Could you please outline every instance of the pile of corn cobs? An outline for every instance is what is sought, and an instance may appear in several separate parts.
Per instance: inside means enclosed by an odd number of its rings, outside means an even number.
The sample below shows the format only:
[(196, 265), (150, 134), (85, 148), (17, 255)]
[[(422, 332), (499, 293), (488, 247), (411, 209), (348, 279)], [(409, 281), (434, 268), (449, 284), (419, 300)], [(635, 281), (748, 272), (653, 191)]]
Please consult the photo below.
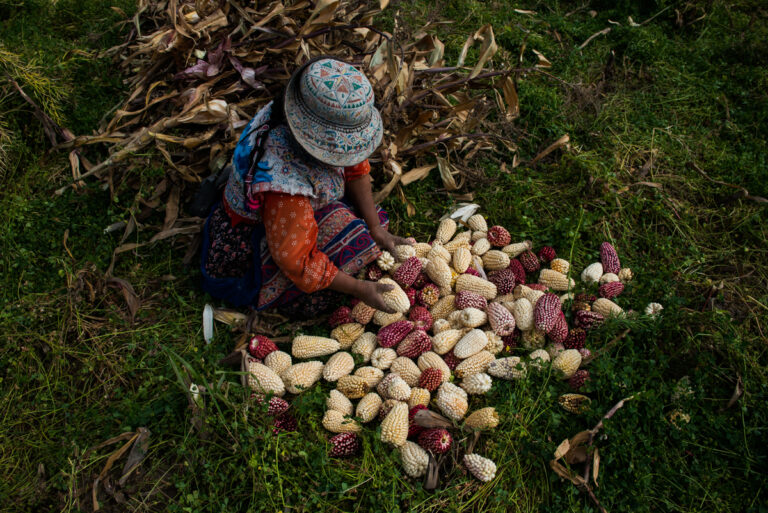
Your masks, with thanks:
[[(359, 277), (394, 285), (384, 300), (397, 313), (389, 314), (360, 302), (340, 308), (332, 314), (330, 338), (299, 335), (292, 342), (291, 355), (281, 351), (266, 337), (254, 336), (249, 347), (249, 383), (255, 394), (272, 394), (268, 411), (275, 416), (275, 430), (295, 430), (295, 422), (282, 395), (301, 393), (322, 379), (337, 385), (328, 398), (322, 426), (336, 435), (330, 439), (332, 456), (349, 456), (358, 451), (361, 425), (381, 421), (381, 440), (399, 448), (404, 471), (414, 478), (426, 474), (430, 456), (448, 452), (453, 440), (451, 429), (492, 430), (500, 423), (499, 415), (492, 406), (469, 411), (470, 396), (488, 393), (495, 379), (514, 380), (549, 366), (574, 390), (559, 397), (559, 404), (570, 413), (583, 413), (590, 399), (578, 392), (590, 375), (582, 366), (591, 356), (585, 345), (586, 333), (611, 316), (624, 315), (623, 309), (613, 301), (632, 278), (631, 270), (621, 267), (615, 248), (607, 241), (600, 246), (600, 261), (589, 265), (580, 275), (582, 282), (599, 284), (599, 297), (575, 293), (569, 262), (556, 256), (555, 249), (545, 246), (534, 253), (531, 241), (513, 243), (509, 232), (501, 226), (488, 227), (485, 219), (477, 213), (463, 223), (468, 229), (457, 232), (457, 223), (449, 217), (440, 223), (434, 242), (397, 246), (394, 256), (386, 252)], [(496, 474), (495, 462), (476, 454), (465, 454), (463, 461), (468, 471), (481, 481), (491, 481)], [(527, 357), (503, 356), (518, 346), (530, 351)], [(572, 307), (574, 326), (568, 326), (562, 305)], [(442, 419), (444, 427), (435, 427), (435, 418)]]

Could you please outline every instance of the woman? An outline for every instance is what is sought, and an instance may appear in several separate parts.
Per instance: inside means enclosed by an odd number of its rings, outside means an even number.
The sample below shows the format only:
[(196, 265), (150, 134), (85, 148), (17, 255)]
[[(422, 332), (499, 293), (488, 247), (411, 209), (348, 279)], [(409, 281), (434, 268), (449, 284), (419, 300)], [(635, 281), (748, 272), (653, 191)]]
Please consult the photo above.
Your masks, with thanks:
[(319, 58), (306, 63), (291, 78), (284, 94), (260, 110), (245, 129), (234, 152), (231, 172), (220, 204), (216, 206), (205, 225), (202, 264), (205, 291), (238, 306), (249, 305), (258, 309), (277, 307), (291, 315), (312, 316), (328, 308), (334, 301), (334, 292), (355, 296), (371, 306), (389, 312), (381, 295), (389, 286), (352, 277), (381, 255), (381, 249), (393, 250), (395, 245), (409, 243), (387, 231), (388, 217), (373, 202), (367, 159), (382, 141), (382, 124), (370, 82), (356, 68), (335, 59)]

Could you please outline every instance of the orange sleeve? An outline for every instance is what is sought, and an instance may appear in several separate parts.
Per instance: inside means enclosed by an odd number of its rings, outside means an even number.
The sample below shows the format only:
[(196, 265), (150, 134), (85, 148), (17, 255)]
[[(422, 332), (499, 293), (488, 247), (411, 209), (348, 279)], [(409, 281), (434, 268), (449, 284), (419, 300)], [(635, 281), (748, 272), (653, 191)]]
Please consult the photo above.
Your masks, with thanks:
[(345, 167), (344, 170), (345, 178), (345, 182), (349, 182), (356, 179), (369, 174), (370, 172), (370, 163), (367, 159), (354, 166)]
[(271, 255), (278, 266), (286, 275), (302, 292), (309, 293), (328, 287), (338, 272), (338, 268), (317, 247), (318, 227), (308, 198), (280, 193), (265, 193), (262, 213), (266, 238)]

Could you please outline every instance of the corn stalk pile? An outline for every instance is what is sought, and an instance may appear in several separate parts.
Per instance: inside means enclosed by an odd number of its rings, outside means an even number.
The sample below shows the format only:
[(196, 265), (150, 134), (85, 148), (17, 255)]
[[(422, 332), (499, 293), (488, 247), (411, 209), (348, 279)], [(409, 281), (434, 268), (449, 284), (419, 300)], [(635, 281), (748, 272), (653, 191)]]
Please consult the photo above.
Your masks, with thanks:
[[(466, 211), (458, 223), (451, 216), (442, 221), (432, 242), (397, 246), (394, 256), (386, 252), (360, 275), (359, 279), (377, 280), (395, 287), (383, 295), (393, 314), (373, 309), (361, 301), (338, 309), (328, 319), (332, 329), (328, 337), (297, 335), (283, 352), (265, 335), (253, 335), (243, 356), (244, 381), (257, 397), (269, 396), (269, 410), (276, 432), (298, 428), (285, 397), (301, 393), (323, 380), (335, 387), (328, 396), (322, 425), (334, 435), (329, 440), (331, 456), (354, 456), (361, 444), (359, 433), (380, 421), (379, 438), (398, 450), (405, 474), (417, 479), (428, 474), (428, 487), (436, 487), (436, 477), (446, 461), (460, 461), (471, 475), (484, 482), (495, 478), (496, 463), (474, 452), (482, 433), (495, 429), (502, 419), (485, 395), (501, 380), (521, 380), (531, 373), (551, 372), (563, 382), (558, 405), (575, 416), (590, 408), (591, 399), (582, 392), (590, 376), (587, 365), (626, 335), (629, 329), (594, 353), (587, 348), (588, 336), (610, 318), (640, 317), (614, 302), (634, 278), (629, 267), (622, 267), (614, 246), (606, 241), (600, 246), (600, 261), (590, 264), (580, 273), (578, 286), (570, 263), (548, 246), (535, 249), (531, 241), (514, 242), (505, 227), (488, 225), (483, 216)], [(583, 479), (557, 460), (564, 458), (569, 464), (587, 463), (596, 484), (599, 459), (591, 435), (569, 450), (564, 444), (550, 465), (559, 475), (575, 483), (596, 501), (587, 477)], [(653, 303), (646, 308), (644, 317), (651, 320), (662, 308)]]
[[(241, 132), (253, 115), (285, 87), (292, 72), (313, 56), (329, 54), (358, 66), (371, 79), (386, 131), (381, 145), (370, 161), (385, 174), (377, 202), (396, 190), (404, 198), (402, 187), (438, 168), (446, 191), (458, 191), (466, 181), (460, 164), (479, 152), (493, 149), (498, 142), (515, 151), (513, 141), (493, 134), (514, 133), (510, 123), (519, 113), (514, 79), (523, 69), (486, 70), (495, 54), (498, 62), (510, 60), (498, 50), (490, 24), (469, 36), (456, 66), (446, 67), (443, 44), (433, 33), (435, 26), (430, 24), (406, 36), (386, 33), (373, 27), (376, 17), (388, 2), (377, 4), (358, 0), (276, 1), (251, 5), (235, 0), (140, 0), (127, 41), (110, 50), (130, 87), (130, 95), (100, 127), (97, 134), (77, 136), (58, 146), (71, 151), (73, 183), (57, 192), (83, 184), (83, 177), (95, 176), (105, 181), (113, 192), (120, 186), (155, 188), (149, 197), (137, 196), (123, 240), (155, 211), (165, 212), (165, 221), (151, 241), (175, 235), (197, 233), (201, 220), (181, 217), (184, 200), (192, 196), (188, 187), (228, 164)], [(94, 165), (84, 156), (85, 148), (94, 145), (107, 148), (108, 156)], [(156, 181), (133, 171), (149, 166), (166, 170)], [(464, 67), (464, 62), (473, 45), (477, 51), (476, 64)], [(137, 248), (137, 244), (123, 244), (116, 253)]]

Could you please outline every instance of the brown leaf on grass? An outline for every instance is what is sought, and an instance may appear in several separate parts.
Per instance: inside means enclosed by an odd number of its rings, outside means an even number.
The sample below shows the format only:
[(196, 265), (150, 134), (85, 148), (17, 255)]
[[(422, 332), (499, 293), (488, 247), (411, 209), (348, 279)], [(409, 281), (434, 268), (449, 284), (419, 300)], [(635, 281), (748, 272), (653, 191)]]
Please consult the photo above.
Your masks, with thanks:
[(511, 77), (507, 77), (502, 81), (501, 94), (498, 89), (498, 88), (494, 90), (499, 108), (504, 114), (507, 121), (511, 121), (519, 117), (520, 110), (518, 97), (514, 82)]
[(130, 475), (141, 463), (147, 455), (149, 445), (149, 441), (151, 433), (150, 430), (145, 427), (139, 427), (137, 431), (139, 435), (134, 442), (122, 470), (122, 475), (118, 482), (119, 486), (123, 486)]
[(457, 190), (459, 188), (453, 175), (458, 174), (451, 165), (448, 158), (441, 157), (437, 157), (437, 163), (441, 178), (446, 189), (449, 191)]
[(432, 165), (422, 166), (411, 170), (402, 175), (400, 182), (403, 186), (405, 186), (415, 181), (421, 180), (429, 175), (430, 171), (436, 167), (436, 165)]
[(539, 161), (557, 149), (562, 147), (568, 144), (570, 140), (569, 134), (565, 134), (545, 149), (527, 164), (532, 167)]
[(595, 486), (599, 486), (597, 480), (599, 472), (600, 459), (598, 447), (595, 447), (593, 453), (592, 474), (592, 478)]
[(537, 61), (536, 67), (543, 68), (551, 68), (552, 65), (550, 61), (540, 52), (534, 49), (532, 49), (532, 50), (537, 57), (538, 59), (538, 63)]
[(130, 283), (120, 278), (113, 277), (109, 277), (106, 281), (109, 286), (120, 290), (125, 300), (129, 310), (131, 324), (133, 323), (137, 312), (141, 305), (141, 301)]
[(453, 426), (452, 422), (444, 416), (430, 410), (419, 410), (414, 416), (414, 422), (418, 425), (427, 428), (452, 428)]
[(743, 381), (740, 375), (739, 375), (736, 383), (734, 391), (732, 395), (724, 409), (725, 410), (730, 409), (737, 402), (744, 392)]

